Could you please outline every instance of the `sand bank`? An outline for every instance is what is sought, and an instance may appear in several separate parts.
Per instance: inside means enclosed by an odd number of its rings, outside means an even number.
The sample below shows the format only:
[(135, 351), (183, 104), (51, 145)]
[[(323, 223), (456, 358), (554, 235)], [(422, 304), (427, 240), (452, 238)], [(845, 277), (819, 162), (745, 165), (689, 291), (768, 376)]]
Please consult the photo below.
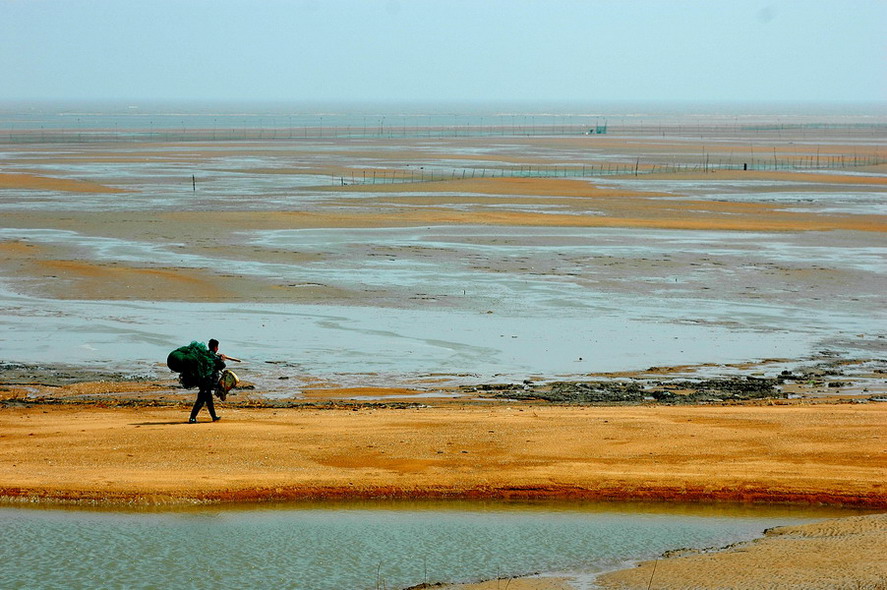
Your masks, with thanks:
[(605, 575), (597, 580), (602, 588), (631, 590), (645, 588), (665, 588), (676, 590), (703, 588), (728, 588), (739, 590), (766, 588), (777, 590), (803, 588), (810, 590), (848, 588), (887, 588), (887, 562), (883, 557), (887, 548), (887, 513), (833, 520), (809, 525), (780, 527), (769, 530), (763, 538), (712, 552), (696, 551), (676, 552), (674, 556), (652, 562), (645, 562), (636, 568)]
[(887, 507), (884, 425), (887, 421), (887, 407), (880, 404), (855, 405), (694, 407), (552, 407), (529, 405), (450, 403), (382, 408), (354, 406), (334, 409), (221, 407), (222, 422), (187, 425), (187, 407), (107, 407), (33, 404), (11, 401), (0, 412), (0, 494), (9, 499), (29, 500), (145, 503), (280, 500), (305, 498), (450, 497), (481, 498), (563, 498), (827, 503), (872, 507)]

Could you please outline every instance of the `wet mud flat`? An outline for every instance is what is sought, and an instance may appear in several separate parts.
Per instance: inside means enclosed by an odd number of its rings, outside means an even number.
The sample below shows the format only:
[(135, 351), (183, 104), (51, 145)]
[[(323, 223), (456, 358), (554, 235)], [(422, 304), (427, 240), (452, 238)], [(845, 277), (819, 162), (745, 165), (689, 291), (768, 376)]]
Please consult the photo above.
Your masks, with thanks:
[[(0, 340), (6, 360), (28, 364), (57, 362), (55, 342), (72, 364), (149, 374), (170, 349), (198, 338), (220, 337), (225, 351), (252, 360), (243, 378), (275, 396), (313, 395), (318, 383), (334, 388), (434, 388), (436, 376), (453, 376), (446, 388), (483, 383), (593, 380), (598, 373), (684, 365), (753, 363), (770, 358), (805, 359), (827, 349), (846, 359), (880, 358), (884, 347), (883, 312), (887, 278), (883, 270), (887, 166), (877, 163), (887, 144), (879, 129), (839, 126), (771, 130), (711, 129), (697, 136), (609, 132), (607, 136), (291, 138), (285, 141), (150, 141), (8, 144), (2, 155), (0, 254)], [(763, 152), (776, 154), (772, 169), (731, 170), (726, 163)], [(711, 166), (670, 172), (669, 161), (688, 165), (704, 147)], [(602, 174), (606, 162), (632, 165), (631, 173)], [(364, 176), (386, 182), (334, 182)]]
[[(574, 404), (634, 404), (647, 403), (680, 404), (742, 402), (757, 400), (789, 400), (825, 398), (835, 399), (844, 398), (858, 403), (887, 401), (887, 381), (884, 376), (887, 371), (887, 361), (880, 359), (829, 361), (803, 365), (795, 369), (783, 369), (773, 377), (763, 376), (761, 370), (747, 370), (747, 374), (712, 376), (718, 373), (712, 367), (682, 368), (677, 371), (656, 375), (660, 368), (651, 368), (648, 375), (624, 376), (604, 380), (535, 382), (528, 379), (522, 383), (486, 384), (460, 387), (463, 392), (504, 399)], [(692, 378), (688, 373), (696, 373)]]
[[(656, 367), (633, 373), (590, 375), (584, 380), (551, 380), (525, 379), (519, 382), (430, 386), (340, 387), (327, 383), (283, 394), (279, 388), (267, 392), (251, 381), (242, 380), (225, 401), (227, 405), (255, 407), (412, 407), (430, 403), (492, 401), (587, 405), (626, 404), (710, 404), (764, 401), (787, 403), (840, 400), (854, 403), (887, 402), (887, 359), (835, 359), (821, 358), (813, 362), (794, 363), (784, 360), (730, 367), (724, 366)], [(46, 365), (0, 362), (0, 403), (20, 403), (146, 405), (177, 405), (190, 402), (195, 392), (183, 388), (171, 378), (173, 374), (158, 367), (153, 371), (131, 373), (68, 365)], [(457, 379), (439, 375), (438, 379), (444, 384)]]

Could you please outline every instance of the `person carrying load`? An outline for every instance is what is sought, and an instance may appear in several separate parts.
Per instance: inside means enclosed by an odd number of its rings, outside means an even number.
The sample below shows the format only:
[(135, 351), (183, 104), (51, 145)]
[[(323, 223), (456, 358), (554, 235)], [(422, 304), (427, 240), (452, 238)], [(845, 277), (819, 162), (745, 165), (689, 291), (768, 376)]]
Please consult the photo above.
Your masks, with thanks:
[(190, 414), (189, 423), (197, 423), (196, 416), (205, 404), (214, 423), (222, 418), (216, 414), (213, 399), (213, 392), (224, 401), (227, 393), (238, 381), (234, 373), (225, 369), (225, 360), (241, 361), (218, 352), (219, 342), (215, 339), (210, 339), (207, 346), (200, 342), (192, 342), (171, 352), (167, 359), (167, 365), (173, 371), (179, 373), (179, 381), (184, 388), (198, 388), (198, 395)]

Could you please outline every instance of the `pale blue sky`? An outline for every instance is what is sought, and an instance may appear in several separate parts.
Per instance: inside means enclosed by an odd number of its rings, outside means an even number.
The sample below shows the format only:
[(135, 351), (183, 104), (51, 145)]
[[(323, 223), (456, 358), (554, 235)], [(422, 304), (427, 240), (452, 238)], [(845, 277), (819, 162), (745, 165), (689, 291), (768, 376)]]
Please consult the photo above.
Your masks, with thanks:
[(779, 101), (887, 101), (887, 0), (803, 1), (547, 0), (277, 0), (0, 0), (0, 99), (31, 99), (350, 101), (610, 101), (614, 100)]

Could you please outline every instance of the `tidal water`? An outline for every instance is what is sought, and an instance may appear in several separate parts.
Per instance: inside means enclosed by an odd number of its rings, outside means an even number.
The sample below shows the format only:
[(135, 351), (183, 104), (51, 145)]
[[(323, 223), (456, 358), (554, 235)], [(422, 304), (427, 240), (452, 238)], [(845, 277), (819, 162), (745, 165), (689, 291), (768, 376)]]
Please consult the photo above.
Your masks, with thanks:
[[(379, 172), (399, 171), (404, 179), (436, 172), (447, 179), (474, 172), (574, 165), (578, 162), (637, 161), (625, 134), (706, 132), (690, 144), (711, 147), (713, 139), (754, 145), (759, 158), (768, 152), (760, 145), (815, 141), (825, 158), (833, 149), (883, 143), (883, 116), (838, 110), (775, 119), (765, 111), (681, 110), (459, 110), (288, 110), (282, 107), (173, 108), (169, 105), (0, 105), (0, 163), (5, 173), (94, 182), (125, 192), (71, 192), (40, 183), (30, 188), (0, 187), (1, 245), (35, 247), (60, 258), (108, 268), (174, 269), (247, 279), (257, 284), (257, 297), (207, 303), (155, 298), (106, 299), (75, 281), (64, 295), (42, 289), (60, 278), (26, 259), (9, 261), (0, 272), (0, 358), (25, 363), (66, 362), (168, 377), (163, 361), (170, 350), (196, 339), (220, 338), (225, 352), (250, 361), (237, 367), (261, 392), (298, 394), (301, 382), (352, 385), (420, 385), (424, 382), (583, 378), (590, 373), (643, 370), (649, 367), (758, 362), (767, 359), (805, 360), (823, 353), (861, 359), (880, 355), (884, 337), (887, 248), (879, 233), (856, 231), (726, 231), (485, 225), (483, 221), (424, 226), (397, 220), (398, 211), (445, 213), (532, 213), (592, 217), (601, 215), (592, 199), (580, 206), (553, 198), (439, 193), (432, 182), (389, 194), (343, 185)], [(649, 190), (660, 198), (767, 205), (790, 211), (858, 217), (884, 214), (886, 201), (882, 184), (808, 186), (796, 181), (594, 177), (592, 165), (579, 181), (614, 190)], [(168, 219), (179, 211), (255, 215), (279, 212), (334, 218), (326, 227), (231, 227), (204, 242)], [(607, 117), (615, 147), (607, 147), (581, 131)], [(371, 219), (381, 206), (392, 218), (385, 227), (350, 227), (349, 217)], [(668, 164), (686, 150), (668, 146), (642, 154), (645, 160)], [(514, 142), (528, 131), (541, 136), (572, 135), (577, 141)], [(728, 143), (718, 157), (743, 159)], [(836, 121), (845, 127), (830, 136), (822, 131)], [(759, 120), (779, 121), (777, 126), (748, 125)], [(101, 225), (103, 213), (123, 222)], [(68, 213), (85, 222), (67, 224)], [(424, 139), (424, 131), (447, 135)]]
[(655, 507), (647, 505), (609, 505), (568, 503), (492, 504), (457, 502), (453, 503), (305, 505), (243, 508), (210, 508), (142, 512), (0, 508), (0, 580), (6, 589), (169, 588), (285, 588), (307, 590), (356, 590), (397, 589), (424, 582), (467, 581), (538, 573), (555, 573), (573, 576), (578, 588), (593, 588), (594, 574), (631, 565), (634, 560), (654, 558), (670, 548), (720, 546), (760, 536), (767, 527), (807, 522), (839, 513), (785, 508), (700, 507)]
[[(848, 236), (844, 244), (833, 231), (824, 245), (819, 231), (796, 235), (753, 232), (706, 232), (663, 230), (499, 228), (495, 232), (475, 226), (415, 228), (277, 230), (231, 236), (242, 248), (317, 254), (320, 260), (283, 264), (270, 260), (217, 260), (181, 251), (176, 244), (91, 236), (67, 230), (0, 228), (0, 239), (78, 250), (89, 259), (196, 268), (225, 267), (227, 272), (292, 286), (329, 285), (361, 295), (361, 302), (333, 299), (325, 303), (125, 301), (55, 299), (17, 292), (18, 283), (0, 278), (0, 345), (7, 360), (44, 363), (58, 361), (58, 349), (64, 349), (66, 362), (152, 374), (174, 346), (221, 333), (227, 351), (249, 362), (237, 368), (262, 391), (297, 390), (303, 375), (345, 385), (437, 384), (442, 374), (459, 383), (496, 379), (520, 380), (535, 375), (569, 378), (597, 371), (619, 371), (697, 363), (740, 363), (751, 359), (802, 358), (839, 340), (842, 348), (865, 359), (871, 339), (856, 336), (871, 333), (882, 313), (884, 247), (877, 237)], [(853, 298), (835, 296), (838, 284), (853, 285)]]

